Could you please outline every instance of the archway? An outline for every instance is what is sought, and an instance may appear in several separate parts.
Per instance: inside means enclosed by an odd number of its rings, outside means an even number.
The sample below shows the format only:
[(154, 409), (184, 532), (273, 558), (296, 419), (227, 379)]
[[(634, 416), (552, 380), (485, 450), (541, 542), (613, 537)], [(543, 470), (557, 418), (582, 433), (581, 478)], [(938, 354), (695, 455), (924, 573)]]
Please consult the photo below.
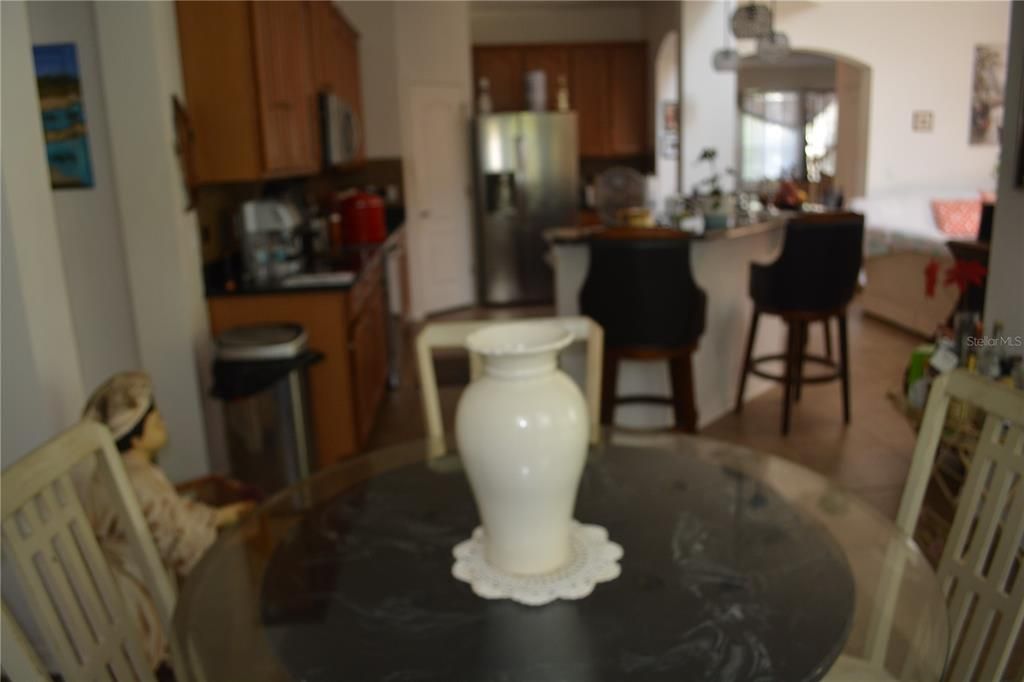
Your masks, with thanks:
[(821, 201), (843, 196), (846, 200), (863, 194), (866, 180), (870, 82), (870, 69), (866, 65), (839, 55), (813, 51), (794, 51), (780, 61), (768, 62), (755, 55), (742, 58), (737, 75), (737, 104), (739, 108), (739, 140), (737, 146), (736, 172), (740, 185), (747, 190), (784, 179), (791, 179), (808, 187), (812, 200)]
[(671, 31), (662, 38), (655, 55), (655, 105), (654, 109), (656, 142), (655, 167), (656, 182), (655, 187), (656, 194), (653, 198), (659, 208), (663, 206), (666, 198), (679, 193), (679, 139), (680, 129), (679, 109), (680, 59), (679, 36), (677, 31)]

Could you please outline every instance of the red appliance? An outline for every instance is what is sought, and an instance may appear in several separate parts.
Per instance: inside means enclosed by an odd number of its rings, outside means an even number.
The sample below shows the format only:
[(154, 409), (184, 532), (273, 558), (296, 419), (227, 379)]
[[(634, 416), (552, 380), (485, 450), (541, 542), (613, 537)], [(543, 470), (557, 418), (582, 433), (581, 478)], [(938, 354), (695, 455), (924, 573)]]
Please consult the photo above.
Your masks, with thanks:
[(345, 197), (341, 203), (344, 238), (346, 243), (377, 243), (385, 241), (387, 237), (384, 202), (380, 196), (361, 191), (357, 191)]

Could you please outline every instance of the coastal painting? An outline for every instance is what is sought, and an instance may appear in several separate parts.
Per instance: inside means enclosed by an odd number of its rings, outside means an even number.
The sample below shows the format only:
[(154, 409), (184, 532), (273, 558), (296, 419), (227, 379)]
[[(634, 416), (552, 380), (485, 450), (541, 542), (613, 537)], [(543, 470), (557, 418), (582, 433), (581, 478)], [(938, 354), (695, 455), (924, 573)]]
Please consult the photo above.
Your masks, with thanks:
[(52, 187), (57, 189), (93, 187), (93, 178), (86, 124), (83, 108), (76, 48), (73, 43), (34, 45), (33, 54), (42, 114), (44, 134)]
[(973, 145), (986, 144), (999, 145), (1004, 113), (1004, 97), (1007, 61), (1006, 60), (1006, 45), (979, 45), (975, 47), (971, 101), (969, 142)]

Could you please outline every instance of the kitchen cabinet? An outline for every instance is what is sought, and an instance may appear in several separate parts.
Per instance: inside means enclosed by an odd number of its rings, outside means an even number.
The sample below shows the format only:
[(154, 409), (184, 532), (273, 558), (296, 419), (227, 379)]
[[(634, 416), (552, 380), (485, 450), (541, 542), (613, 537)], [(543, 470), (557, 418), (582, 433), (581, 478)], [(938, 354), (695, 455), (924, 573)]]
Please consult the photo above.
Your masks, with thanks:
[[(330, 2), (317, 1), (310, 3), (311, 11), (312, 39), (310, 44), (315, 88), (316, 92), (330, 91), (339, 96), (355, 112), (359, 127), (363, 125), (363, 110), (359, 56), (359, 35)], [(357, 150), (353, 161), (361, 161), (365, 159), (364, 131), (358, 130)]]
[(607, 147), (611, 156), (641, 155), (649, 148), (648, 127), (647, 50), (644, 44), (634, 45), (613, 45), (608, 51), (609, 119)]
[(495, 112), (523, 110), (525, 106), (525, 75), (528, 70), (541, 69), (547, 73), (548, 109), (557, 107), (558, 75), (568, 75), (571, 108), (577, 113), (580, 155), (587, 158), (610, 158), (651, 153), (651, 141), (648, 136), (650, 112), (647, 43), (620, 43), (478, 46), (474, 47), (474, 82), (478, 92), (480, 76), (490, 79), (492, 104)]
[(354, 285), (347, 289), (285, 290), (262, 293), (237, 293), (209, 297), (208, 304), (211, 333), (217, 335), (236, 325), (288, 321), (302, 325), (307, 333), (309, 347), (324, 354), (323, 360), (309, 367), (309, 403), (318, 469), (355, 454), (364, 448), (387, 391), (387, 312), (383, 273), (383, 253), (377, 253), (363, 269)]
[(176, 7), (189, 132), (187, 150), (195, 184), (247, 181), (316, 174), (322, 165), (318, 92), (329, 89), (345, 99), (360, 118), (362, 103), (358, 63), (358, 36), (329, 1), (195, 2), (179, 0)]
[(524, 58), (523, 50), (518, 47), (476, 47), (473, 52), (474, 74), (474, 92), (479, 93), (479, 80), (485, 77), (489, 79), (493, 112), (518, 111), (525, 109)]
[(611, 147), (609, 143), (609, 120), (611, 91), (609, 73), (609, 49), (604, 46), (580, 46), (572, 48), (571, 59), (570, 101), (572, 108), (578, 113), (578, 135), (580, 155), (584, 157), (603, 157), (611, 155)]
[[(524, 62), (524, 71), (541, 70), (546, 73), (547, 104), (549, 109), (557, 109), (557, 93), (559, 76), (565, 76), (568, 80), (570, 73), (570, 52), (567, 46), (533, 46), (524, 48), (523, 52)], [(525, 83), (521, 83), (521, 87), (525, 88)]]
[(253, 42), (258, 90), (265, 172), (270, 175), (298, 174), (315, 172), (318, 166), (316, 99), (310, 71), (309, 52), (310, 37), (309, 6), (301, 2), (257, 2), (252, 5)]

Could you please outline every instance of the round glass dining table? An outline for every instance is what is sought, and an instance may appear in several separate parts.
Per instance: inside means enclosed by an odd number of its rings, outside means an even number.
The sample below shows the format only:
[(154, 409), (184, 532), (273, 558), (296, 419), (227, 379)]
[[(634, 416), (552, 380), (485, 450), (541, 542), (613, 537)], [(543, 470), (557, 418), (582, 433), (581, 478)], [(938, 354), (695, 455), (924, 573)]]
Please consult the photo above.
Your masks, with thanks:
[(508, 682), (654, 680), (766, 681), (941, 679), (950, 637), (943, 595), (934, 572), (912, 541), (872, 507), (819, 475), (785, 460), (704, 438), (672, 434), (643, 435), (606, 432), (604, 442), (591, 448), (577, 498), (576, 519), (603, 526), (624, 551), (620, 575), (580, 600), (561, 600), (537, 607), (479, 597), (451, 575), (453, 546), (470, 536), (479, 519), (457, 452), (431, 458), (426, 440), (364, 454), (327, 469), (271, 498), (238, 526), (225, 532), (193, 571), (179, 595), (172, 632), (180, 678), (206, 681), (453, 680)]

